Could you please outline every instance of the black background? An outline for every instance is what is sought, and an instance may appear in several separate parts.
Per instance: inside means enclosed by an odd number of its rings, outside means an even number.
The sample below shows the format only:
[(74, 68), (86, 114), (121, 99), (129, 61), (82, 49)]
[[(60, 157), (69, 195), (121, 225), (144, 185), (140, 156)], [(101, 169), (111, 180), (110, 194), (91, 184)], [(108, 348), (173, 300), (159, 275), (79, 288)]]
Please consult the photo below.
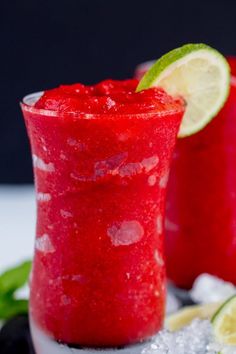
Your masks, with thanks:
[(87, 84), (96, 82), (105, 78), (123, 79), (132, 76), (134, 68), (138, 63), (157, 57), (173, 48), (188, 42), (205, 42), (217, 48), (225, 54), (236, 55), (236, 1), (225, 0), (187, 1), (175, 0), (155, 1), (145, 0), (141, 1), (83, 0), (0, 0), (0, 183), (24, 183), (32, 181), (31, 161), (26, 133), (18, 103), (21, 98), (26, 94), (55, 86), (64, 83), (82, 82)]

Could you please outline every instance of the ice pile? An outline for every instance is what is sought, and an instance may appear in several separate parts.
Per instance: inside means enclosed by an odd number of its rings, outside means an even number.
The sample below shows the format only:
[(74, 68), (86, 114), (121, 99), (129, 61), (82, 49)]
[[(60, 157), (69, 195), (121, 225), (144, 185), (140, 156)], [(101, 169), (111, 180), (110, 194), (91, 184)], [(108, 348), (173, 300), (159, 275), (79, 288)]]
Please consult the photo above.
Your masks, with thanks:
[(216, 354), (214, 353), (221, 354), (236, 354), (236, 347), (234, 346), (225, 346), (215, 342), (208, 344), (208, 349), (207, 354)]
[(210, 343), (212, 339), (212, 328), (210, 322), (207, 320), (202, 320), (196, 319), (188, 326), (179, 331), (175, 332), (171, 332), (167, 330), (162, 331), (155, 337), (150, 345), (143, 349), (142, 354), (207, 354), (215, 354), (215, 351), (208, 351), (207, 347)]
[(195, 281), (192, 289), (190, 292), (190, 296), (194, 302), (199, 303), (206, 303), (223, 301), (231, 296), (236, 294), (236, 288), (232, 283), (224, 281), (216, 277), (209, 274), (201, 274)]
[(236, 354), (236, 347), (231, 346), (225, 346), (215, 342), (213, 337), (212, 328), (210, 321), (206, 320), (195, 319), (191, 324), (176, 332), (171, 332), (167, 330), (162, 330), (158, 335), (154, 337), (153, 341), (143, 349), (141, 354), (220, 354)]

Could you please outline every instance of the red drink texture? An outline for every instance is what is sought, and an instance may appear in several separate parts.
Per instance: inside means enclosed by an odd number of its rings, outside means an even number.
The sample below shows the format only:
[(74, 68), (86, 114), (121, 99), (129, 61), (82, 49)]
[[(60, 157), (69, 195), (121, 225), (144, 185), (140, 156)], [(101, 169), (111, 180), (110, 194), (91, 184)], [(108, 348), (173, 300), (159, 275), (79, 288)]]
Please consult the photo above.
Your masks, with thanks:
[(30, 310), (32, 320), (49, 336), (62, 343), (94, 347), (111, 347), (134, 343), (149, 337), (162, 327), (165, 309), (165, 267), (163, 255), (163, 221), (165, 206), (166, 185), (171, 157), (184, 108), (181, 100), (173, 99), (160, 89), (152, 89), (135, 94), (136, 80), (120, 81), (107, 81), (88, 87), (78, 84), (47, 91), (34, 106), (22, 105), (32, 149), (37, 200), (37, 224), (35, 250), (31, 284)]
[[(199, 274), (207, 272), (232, 282), (236, 285), (236, 162), (236, 78), (232, 75), (229, 99), (221, 111), (206, 128), (196, 134), (186, 138), (178, 139), (173, 158), (168, 186), (166, 218), (166, 237), (167, 275), (176, 285), (186, 288), (190, 288), (194, 280)], [(236, 58), (230, 57), (228, 59), (231, 68), (232, 74), (236, 76)], [(144, 65), (136, 74), (140, 77), (145, 69)]]

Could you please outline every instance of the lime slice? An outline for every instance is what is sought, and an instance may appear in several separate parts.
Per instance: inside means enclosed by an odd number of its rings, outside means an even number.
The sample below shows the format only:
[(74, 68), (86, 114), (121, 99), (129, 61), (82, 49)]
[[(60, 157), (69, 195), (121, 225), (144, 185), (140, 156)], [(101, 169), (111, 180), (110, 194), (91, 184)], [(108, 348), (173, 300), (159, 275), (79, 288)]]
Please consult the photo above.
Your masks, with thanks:
[(187, 106), (179, 132), (178, 136), (182, 137), (194, 134), (206, 126), (222, 107), (227, 98), (229, 92), (230, 76), (230, 71), (229, 66), (225, 58), (216, 50), (204, 44), (188, 44), (171, 51), (160, 58), (156, 62), (142, 78), (136, 90), (138, 92), (142, 90), (157, 86), (162, 88), (169, 94), (173, 96), (182, 96), (186, 102)]
[(209, 303), (211, 304), (198, 305), (188, 306), (180, 310), (176, 313), (167, 317), (165, 324), (165, 327), (171, 331), (176, 331), (187, 325), (191, 323), (194, 318), (206, 319), (208, 318), (210, 319), (215, 312), (219, 307), (221, 303)]
[(216, 338), (220, 343), (230, 345), (236, 345), (236, 295), (234, 295), (227, 300), (223, 304), (217, 311), (214, 315), (211, 321), (213, 326), (214, 333)]

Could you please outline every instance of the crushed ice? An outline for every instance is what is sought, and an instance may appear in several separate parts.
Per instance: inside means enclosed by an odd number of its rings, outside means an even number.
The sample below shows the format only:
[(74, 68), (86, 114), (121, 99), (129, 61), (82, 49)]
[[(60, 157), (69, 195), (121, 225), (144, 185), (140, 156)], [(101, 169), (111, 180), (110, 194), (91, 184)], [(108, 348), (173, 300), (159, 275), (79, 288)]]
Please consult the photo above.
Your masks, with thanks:
[(165, 329), (159, 332), (142, 351), (142, 354), (218, 354), (219, 352), (222, 354), (236, 354), (236, 346), (227, 346), (217, 343), (214, 339), (213, 335), (212, 326), (209, 320), (194, 319), (192, 323), (178, 331), (172, 332)]
[(163, 330), (158, 333), (154, 338), (150, 345), (143, 349), (142, 354), (204, 354), (209, 353), (213, 354), (215, 352), (208, 352), (207, 349), (212, 337), (212, 330), (210, 322), (207, 320), (202, 320), (196, 319), (188, 326), (179, 331), (175, 332), (171, 332), (167, 330)]

